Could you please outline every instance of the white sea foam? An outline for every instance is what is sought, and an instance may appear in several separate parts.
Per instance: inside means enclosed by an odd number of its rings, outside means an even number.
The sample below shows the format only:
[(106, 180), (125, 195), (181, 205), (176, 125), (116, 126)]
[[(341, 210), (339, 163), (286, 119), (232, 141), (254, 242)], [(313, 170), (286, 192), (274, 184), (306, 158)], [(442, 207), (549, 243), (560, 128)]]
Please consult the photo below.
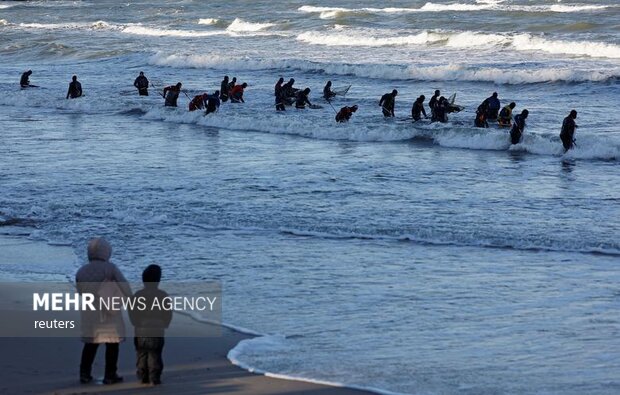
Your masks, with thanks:
[(541, 6), (539, 5), (510, 5), (502, 4), (504, 0), (477, 0), (476, 4), (466, 3), (438, 3), (428, 2), (419, 8), (396, 8), (392, 7), (384, 8), (374, 8), (370, 7), (362, 8), (322, 7), (304, 5), (298, 8), (299, 11), (309, 13), (318, 13), (320, 18), (325, 19), (335, 18), (347, 14), (374, 13), (407, 13), (430, 12), (436, 13), (441, 12), (471, 12), (489, 10), (504, 12), (514, 12), (512, 11), (539, 13), (544, 12), (550, 12), (567, 13), (604, 10), (610, 7), (606, 5), (562, 5), (558, 4)]
[(158, 53), (149, 58), (149, 63), (158, 66), (202, 68), (213, 68), (250, 71), (270, 69), (295, 69), (307, 72), (320, 72), (333, 75), (354, 75), (360, 77), (399, 80), (446, 81), (481, 81), (505, 84), (522, 84), (563, 81), (570, 82), (603, 81), (613, 78), (620, 77), (620, 67), (595, 70), (588, 68), (580, 68), (557, 67), (531, 70), (526, 68), (518, 69), (456, 64), (422, 67), (415, 65), (406, 66), (383, 64), (358, 64), (324, 63), (293, 59), (278, 59), (238, 58), (232, 59), (228, 56), (208, 55), (182, 55)]
[(368, 386), (363, 386), (347, 385), (342, 383), (315, 379), (301, 376), (273, 373), (264, 370), (245, 362), (249, 355), (259, 355), (267, 353), (277, 353), (282, 352), (288, 349), (285, 337), (280, 335), (268, 335), (249, 339), (245, 339), (239, 342), (233, 349), (228, 352), (227, 357), (232, 364), (252, 373), (266, 375), (264, 376), (280, 379), (305, 382), (327, 386), (343, 388), (350, 388), (385, 395), (403, 395), (405, 394), (380, 389)]
[(123, 28), (123, 25), (114, 24), (101, 20), (93, 22), (85, 22), (63, 23), (20, 23), (18, 26), (21, 28), (31, 29), (50, 30), (80, 30), (84, 29), (95, 30), (119, 30)]
[(0, 19), (0, 26), (5, 26), (9, 24), (7, 20), (5, 19)]
[(255, 32), (259, 31), (275, 26), (275, 23), (259, 23), (247, 22), (237, 18), (227, 27), (226, 31), (237, 32)]
[(200, 20), (199, 18), (198, 24), (209, 25), (213, 25), (218, 23), (219, 21), (219, 19), (215, 18), (201, 18)]
[(436, 3), (428, 2), (418, 10), (421, 11), (434, 12), (457, 11), (477, 11), (489, 9), (494, 6), (491, 4), (462, 4), (458, 3), (448, 4)]
[[(470, 126), (447, 124), (427, 124), (413, 125), (409, 122), (400, 123), (394, 122), (379, 128), (372, 124), (353, 122), (346, 124), (335, 124), (332, 119), (332, 114), (326, 109), (311, 113), (296, 111), (284, 114), (273, 112), (263, 113), (259, 118), (254, 111), (247, 114), (235, 111), (240, 107), (225, 108), (225, 113), (219, 113), (206, 117), (201, 114), (159, 107), (150, 109), (142, 118), (167, 122), (193, 124), (222, 129), (279, 134), (297, 135), (302, 137), (325, 140), (342, 140), (371, 142), (394, 141), (406, 141), (415, 138), (429, 139), (441, 146), (482, 150), (501, 150), (516, 149), (511, 147), (508, 130), (493, 128), (483, 130)], [(578, 148), (568, 154), (568, 158), (591, 159), (615, 160), (620, 159), (620, 146), (610, 138), (587, 135), (579, 138), (580, 142)], [(558, 136), (528, 131), (520, 145), (516, 148), (533, 154), (559, 157), (563, 155), (563, 150)], [(309, 114), (324, 114), (317, 119)]]
[(351, 29), (335, 28), (330, 30), (321, 32), (315, 31), (305, 32), (298, 35), (296, 40), (315, 45), (336, 46), (361, 46), (376, 47), (389, 46), (430, 45), (434, 46), (441, 45), (456, 48), (475, 48), (495, 46), (503, 48), (508, 47), (518, 51), (539, 51), (554, 54), (561, 54), (615, 59), (620, 58), (620, 46), (615, 44), (592, 41), (571, 41), (548, 39), (525, 33), (520, 34), (502, 33), (491, 34), (472, 31), (456, 32), (430, 31), (424, 31), (413, 34), (396, 36), (390, 31), (379, 29)]
[(563, 54), (583, 56), (620, 59), (620, 46), (613, 44), (599, 42), (551, 40), (526, 34), (519, 34), (512, 37), (512, 45), (518, 50), (536, 50), (554, 54)]
[(122, 29), (122, 32), (128, 34), (148, 36), (165, 37), (163, 36), (172, 37), (205, 37), (226, 34), (225, 32), (219, 31), (201, 31), (189, 30), (167, 29), (162, 29), (154, 28), (138, 25), (131, 25), (133, 26), (128, 26)]
[(603, 10), (609, 7), (605, 5), (568, 5), (554, 4), (549, 7), (549, 10), (553, 12), (564, 13), (591, 11)]
[(414, 45), (420, 45), (441, 40), (441, 36), (426, 32), (416, 34), (401, 36), (394, 36), (374, 37), (368, 34), (358, 32), (354, 33), (346, 31), (332, 33), (312, 32), (302, 33), (297, 36), (297, 40), (308, 43), (330, 46), (365, 46), (376, 47), (391, 46)]

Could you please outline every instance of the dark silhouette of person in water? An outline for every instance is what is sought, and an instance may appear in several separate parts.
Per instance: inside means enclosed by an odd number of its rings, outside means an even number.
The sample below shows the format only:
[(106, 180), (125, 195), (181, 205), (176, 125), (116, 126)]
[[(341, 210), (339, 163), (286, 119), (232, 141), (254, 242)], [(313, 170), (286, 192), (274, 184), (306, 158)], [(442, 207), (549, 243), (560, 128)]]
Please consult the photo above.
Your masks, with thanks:
[(72, 78), (72, 81), (69, 85), (68, 91), (66, 97), (67, 99), (71, 98), (72, 99), (81, 97), (83, 95), (81, 83), (77, 80), (77, 76), (74, 75)]

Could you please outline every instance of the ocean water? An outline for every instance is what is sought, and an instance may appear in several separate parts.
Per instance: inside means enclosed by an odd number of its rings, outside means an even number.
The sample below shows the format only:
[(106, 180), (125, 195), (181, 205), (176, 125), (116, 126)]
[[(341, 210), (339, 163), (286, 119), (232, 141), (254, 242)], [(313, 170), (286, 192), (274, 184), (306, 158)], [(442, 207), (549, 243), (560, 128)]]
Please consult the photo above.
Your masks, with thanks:
[[(115, 261), (133, 281), (148, 263), (161, 263), (165, 279), (217, 279), (224, 285), (224, 321), (266, 335), (242, 343), (229, 354), (232, 361), (247, 368), (274, 374), (406, 394), (620, 394), (620, 114), (620, 5), (614, 0), (548, 1), (310, 1), (264, 2), (236, 0), (223, 2), (183, 1), (0, 1), (0, 224), (16, 224), (35, 229), (30, 238), (71, 246), (83, 261), (85, 242), (95, 234), (112, 240)], [(224, 104), (217, 114), (187, 113), (187, 97), (179, 97), (180, 108), (166, 108), (153, 88), (149, 97), (135, 96), (132, 81), (142, 69), (157, 88), (182, 81), (189, 95), (217, 89), (225, 73), (249, 84), (243, 105)], [(472, 128), (475, 107), (493, 91), (531, 112), (523, 142), (510, 148), (507, 130)], [(449, 124), (413, 124), (406, 120), (415, 97), (435, 91), (456, 95), (465, 110), (452, 116)], [(273, 107), (273, 86), (280, 75), (312, 89), (310, 99), (324, 109), (277, 113)], [(319, 97), (328, 78), (337, 87), (352, 84), (348, 95), (333, 104), (361, 106), (348, 125), (336, 125), (332, 108)], [(72, 278), (78, 263), (68, 261), (66, 267), (0, 266), (3, 278)], [(579, 111), (576, 149), (564, 155), (558, 135), (562, 120), (573, 107)], [(398, 88), (395, 120), (384, 120), (377, 104), (380, 95)], [(86, 95), (77, 101), (63, 99), (72, 74), (81, 80)], [(41, 88), (19, 90), (20, 73), (32, 68), (31, 82)]]

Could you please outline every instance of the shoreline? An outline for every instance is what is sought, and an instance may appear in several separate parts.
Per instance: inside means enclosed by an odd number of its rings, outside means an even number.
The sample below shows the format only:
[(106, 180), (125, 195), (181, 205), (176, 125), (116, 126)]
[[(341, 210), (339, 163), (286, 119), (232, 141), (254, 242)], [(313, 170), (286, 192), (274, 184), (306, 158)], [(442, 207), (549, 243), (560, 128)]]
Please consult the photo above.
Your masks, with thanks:
[[(339, 395), (368, 394), (374, 391), (341, 386), (337, 384), (279, 375), (250, 368), (244, 369), (243, 364), (237, 364), (228, 357), (242, 341), (252, 339), (258, 336), (235, 330), (232, 326), (200, 322), (186, 315), (176, 313), (174, 320), (183, 320), (185, 325), (218, 327), (222, 336), (205, 338), (167, 338), (164, 350), (164, 370), (162, 378), (163, 384), (157, 387), (143, 386), (135, 377), (135, 356), (131, 337), (127, 337), (120, 347), (118, 372), (126, 380), (122, 383), (106, 386), (102, 384), (104, 352), (101, 346), (92, 370), (95, 382), (83, 385), (78, 382), (79, 361), (82, 345), (80, 339), (72, 338), (0, 338), (0, 346), (3, 351), (0, 361), (0, 368), (5, 372), (4, 379), (0, 386), (0, 393), (21, 394), (55, 394), (59, 395), (104, 393), (109, 394), (133, 394), (146, 391), (150, 394), (197, 394), (210, 393), (233, 394), (333, 394)], [(71, 248), (51, 245), (43, 241), (28, 240), (23, 228), (18, 229), (7, 227), (0, 234), (0, 245), (2, 249), (0, 265), (25, 265), (35, 263), (47, 264), (50, 256), (57, 263), (62, 261), (75, 262), (76, 258)]]

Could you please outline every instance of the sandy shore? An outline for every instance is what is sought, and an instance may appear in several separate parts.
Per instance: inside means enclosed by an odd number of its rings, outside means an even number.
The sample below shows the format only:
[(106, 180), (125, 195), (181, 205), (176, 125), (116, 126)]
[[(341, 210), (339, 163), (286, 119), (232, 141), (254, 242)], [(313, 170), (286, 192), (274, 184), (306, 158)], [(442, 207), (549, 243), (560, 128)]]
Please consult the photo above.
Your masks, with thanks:
[[(161, 386), (151, 387), (140, 385), (135, 377), (135, 356), (132, 342), (129, 340), (122, 344), (119, 359), (119, 374), (125, 377), (125, 383), (108, 386), (101, 385), (104, 350), (100, 348), (93, 370), (97, 382), (84, 385), (78, 383), (78, 370), (82, 344), (78, 338), (0, 338), (0, 394), (140, 394), (172, 394), (179, 395), (204, 394), (365, 394), (363, 391), (332, 387), (303, 382), (277, 379), (250, 373), (231, 364), (227, 357), (228, 352), (240, 341), (251, 337), (222, 327), (222, 336), (210, 338), (167, 338), (164, 352), (165, 367)], [(30, 241), (21, 236), (0, 231), (0, 258), (0, 265), (45, 264), (50, 257), (57, 261), (64, 259), (71, 263), (75, 258), (70, 248), (50, 246), (44, 243)], [(176, 314), (174, 319), (191, 320), (186, 317)], [(190, 325), (209, 325), (191, 321)], [(0, 266), (0, 278), (4, 277)]]

